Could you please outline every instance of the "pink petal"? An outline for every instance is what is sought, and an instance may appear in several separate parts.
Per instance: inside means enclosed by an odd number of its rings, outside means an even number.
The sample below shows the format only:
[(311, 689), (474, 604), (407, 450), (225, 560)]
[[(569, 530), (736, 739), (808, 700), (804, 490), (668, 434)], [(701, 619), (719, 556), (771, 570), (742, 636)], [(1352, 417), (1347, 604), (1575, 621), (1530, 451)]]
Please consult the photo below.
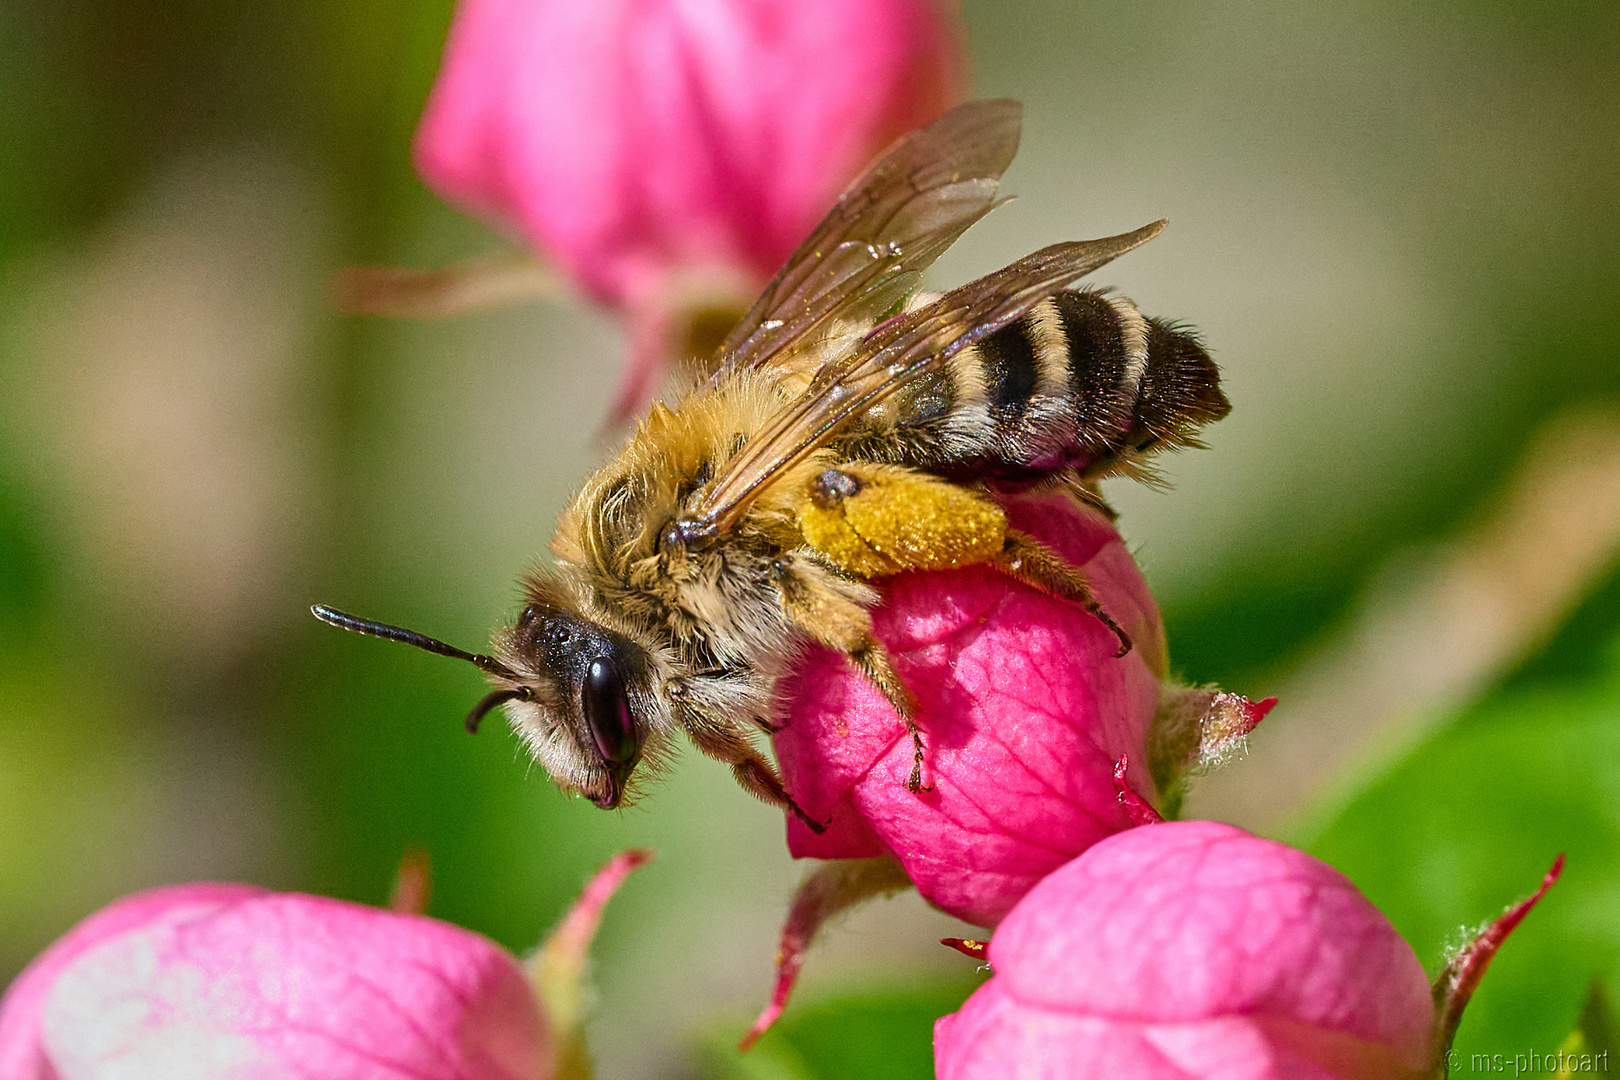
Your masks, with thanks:
[(40, 955), (10, 984), (0, 1002), (0, 1076), (17, 1080), (55, 1080), (56, 1075), (39, 1040), (41, 1019), (50, 991), (62, 972), (88, 950), (164, 916), (184, 913), (197, 918), (216, 911), (227, 904), (264, 894), (264, 889), (234, 884), (197, 883), (155, 889), (121, 899), (82, 921)]
[(1413, 1069), (1426, 1063), (1435, 1013), (1427, 982), (1416, 955), (1388, 922), (1338, 871), (1302, 852), (1215, 822), (1171, 822), (1115, 835), (1041, 882), (998, 927), (989, 951), (1001, 992), (1023, 1005), (1081, 1016), (1104, 1016), (1143, 1025), (1182, 1024), (1236, 1015), (1279, 1017), (1369, 1043), (1387, 1045)]
[(417, 165), (429, 184), (448, 200), (509, 228), (608, 303), (645, 305), (671, 267), (747, 267), (762, 279), (774, 271), (875, 149), (943, 112), (958, 84), (956, 46), (947, 17), (932, 0), (823, 0), (815, 5), (779, 0), (462, 0), (416, 143)]
[[(33, 1008), (42, 1056), (63, 1080), (132, 1075), (227, 1075), (251, 1080), (289, 1075), (476, 1080), (533, 1080), (550, 1059), (546, 1028), (520, 968), (503, 950), (485, 938), (435, 920), (298, 894), (269, 894), (233, 887), (195, 897), (189, 887), (141, 895), (95, 917), (42, 957), (23, 979), (38, 975), (45, 988)], [(52, 959), (75, 939), (80, 945), (63, 964)], [(119, 924), (111, 933), (102, 920), (115, 915)]]
[(1389, 1047), (1281, 1018), (1228, 1016), (1177, 1024), (1153, 1024), (1029, 1007), (991, 984), (976, 992), (958, 1013), (940, 1019), (934, 1028), (938, 1080), (1190, 1080), (1414, 1080), (1416, 1076)]
[[(1105, 518), (1059, 497), (1010, 503), (1009, 518), (1083, 567), (1102, 606), (1134, 637), (1136, 649), (1117, 660), (1114, 634), (1083, 609), (1014, 582), (986, 568), (900, 576), (887, 583), (875, 627), (918, 700), (936, 788), (919, 795), (904, 788), (912, 757), (902, 724), (880, 693), (836, 654), (814, 649), (783, 691), (791, 705), (787, 725), (773, 740), (787, 785), (812, 816), (832, 822), (820, 837), (790, 819), (789, 848), (796, 857), (861, 858), (892, 852), (930, 902), (970, 922), (992, 926), (1036, 881), (1097, 841), (1131, 824), (1116, 798), (1112, 766), (1123, 755), (1142, 761), (1165, 661), (1162, 627), (1154, 601), (1122, 542)], [(1133, 765), (1139, 790), (1151, 786)]]

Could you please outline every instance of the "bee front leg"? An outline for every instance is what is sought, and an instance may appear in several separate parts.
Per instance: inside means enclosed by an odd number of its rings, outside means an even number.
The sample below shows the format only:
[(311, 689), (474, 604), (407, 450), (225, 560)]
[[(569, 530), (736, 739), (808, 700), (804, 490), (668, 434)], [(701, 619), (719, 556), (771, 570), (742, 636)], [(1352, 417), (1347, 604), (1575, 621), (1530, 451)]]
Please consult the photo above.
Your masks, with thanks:
[(816, 820), (792, 798), (775, 768), (762, 756), (745, 735), (728, 725), (700, 719), (690, 719), (685, 725), (691, 741), (704, 754), (731, 766), (735, 779), (745, 790), (766, 802), (788, 810), (815, 834), (824, 833), (829, 823)]
[(773, 567), (784, 610), (791, 621), (814, 641), (844, 654), (882, 693), (902, 719), (913, 744), (913, 766), (906, 786), (913, 792), (928, 790), (933, 786), (924, 782), (925, 744), (916, 719), (916, 700), (895, 670), (888, 652), (873, 633), (869, 606), (877, 595), (868, 587), (841, 579), (812, 559), (788, 555), (777, 558)]
[(999, 571), (1051, 594), (1080, 604), (1116, 635), (1119, 645), (1116, 657), (1126, 656), (1132, 648), (1131, 638), (1105, 611), (1092, 593), (1081, 570), (1068, 562), (1060, 555), (1039, 541), (1024, 533), (1008, 529), (1001, 553), (990, 562)]

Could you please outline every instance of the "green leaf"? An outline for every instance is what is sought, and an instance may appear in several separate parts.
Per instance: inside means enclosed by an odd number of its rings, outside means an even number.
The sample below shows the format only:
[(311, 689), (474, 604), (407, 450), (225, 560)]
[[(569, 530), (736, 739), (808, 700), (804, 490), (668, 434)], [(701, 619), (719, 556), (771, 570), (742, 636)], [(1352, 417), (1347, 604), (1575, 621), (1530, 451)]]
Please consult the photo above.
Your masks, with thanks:
[(1307, 846), (1345, 873), (1387, 914), (1433, 973), (1478, 926), (1533, 890), (1558, 851), (1569, 856), (1565, 876), (1502, 948), (1463, 1018), (1456, 1045), (1464, 1061), (1474, 1053), (1513, 1055), (1557, 1049), (1593, 980), (1620, 977), (1620, 683), (1612, 679), (1582, 688), (1508, 693), (1466, 715), (1360, 794)]
[(1620, 1047), (1620, 1023), (1616, 1019), (1612, 1004), (1602, 980), (1594, 980), (1581, 1014), (1577, 1030), (1583, 1051), (1606, 1054)]
[(1584, 1073), (1607, 1072), (1620, 1030), (1616, 1023), (1612, 1005), (1605, 990), (1603, 980), (1593, 980), (1576, 1028), (1561, 1046), (1550, 1076), (1558, 1080)]
[[(1616, 1031), (1612, 1008), (1601, 980), (1593, 980), (1576, 1028), (1557, 1049), (1543, 1075), (1551, 1080), (1563, 1080), (1583, 1074), (1608, 1073)], [(1496, 1071), (1505, 1071), (1509, 1064), (1504, 1058), (1501, 1069), (1494, 1060), (1489, 1064)], [(1510, 1065), (1518, 1072), (1521, 1062), (1517, 1059)], [(1481, 1065), (1485, 1062), (1470, 1059), (1469, 1065)], [(1460, 1059), (1455, 1059), (1456, 1067), (1463, 1065)]]

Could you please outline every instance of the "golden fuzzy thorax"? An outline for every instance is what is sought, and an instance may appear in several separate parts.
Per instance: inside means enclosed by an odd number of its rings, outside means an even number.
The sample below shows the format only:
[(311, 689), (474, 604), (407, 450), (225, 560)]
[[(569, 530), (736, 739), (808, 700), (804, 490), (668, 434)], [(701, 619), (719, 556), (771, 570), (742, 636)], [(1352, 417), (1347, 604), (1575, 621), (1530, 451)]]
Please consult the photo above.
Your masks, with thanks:
[[(628, 580), (649, 557), (655, 556), (661, 527), (688, 509), (699, 489), (788, 398), (768, 380), (757, 376), (735, 377), (717, 390), (692, 393), (671, 407), (655, 403), (615, 460), (588, 479), (560, 521), (551, 549), (558, 559), (612, 579)], [(759, 496), (735, 536), (764, 536), (786, 547), (797, 542), (791, 493), (824, 467), (825, 455), (784, 473)]]

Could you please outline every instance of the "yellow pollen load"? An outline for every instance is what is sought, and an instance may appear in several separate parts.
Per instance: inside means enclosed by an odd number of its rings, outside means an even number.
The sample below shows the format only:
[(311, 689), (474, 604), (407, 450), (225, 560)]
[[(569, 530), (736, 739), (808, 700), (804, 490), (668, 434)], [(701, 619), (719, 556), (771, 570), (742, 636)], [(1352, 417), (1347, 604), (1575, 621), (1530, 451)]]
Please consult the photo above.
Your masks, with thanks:
[(837, 471), (853, 478), (858, 488), (854, 493), (831, 497), (815, 492), (815, 480), (798, 508), (799, 525), (805, 541), (854, 575), (871, 578), (912, 570), (946, 569), (986, 562), (1002, 553), (1007, 526), (1003, 511), (984, 495), (931, 476), (897, 467), (868, 464), (841, 465)]

